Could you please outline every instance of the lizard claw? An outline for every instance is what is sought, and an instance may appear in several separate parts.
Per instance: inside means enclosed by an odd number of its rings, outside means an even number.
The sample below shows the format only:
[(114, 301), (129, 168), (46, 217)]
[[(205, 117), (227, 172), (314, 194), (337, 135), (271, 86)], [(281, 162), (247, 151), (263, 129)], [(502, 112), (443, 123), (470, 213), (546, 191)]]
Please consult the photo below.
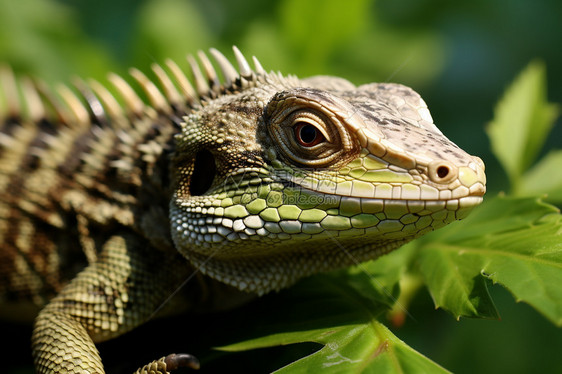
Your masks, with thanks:
[(200, 369), (200, 364), (198, 359), (194, 356), (189, 354), (182, 353), (178, 354), (170, 354), (163, 359), (166, 364), (166, 369), (169, 371), (175, 370), (182, 367), (187, 367), (196, 370)]

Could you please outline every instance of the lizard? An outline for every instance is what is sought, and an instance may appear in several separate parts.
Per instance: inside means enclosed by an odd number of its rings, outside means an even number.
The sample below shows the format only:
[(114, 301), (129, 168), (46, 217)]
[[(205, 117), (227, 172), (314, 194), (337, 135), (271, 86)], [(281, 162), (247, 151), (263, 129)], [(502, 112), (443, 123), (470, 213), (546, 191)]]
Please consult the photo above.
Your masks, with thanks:
[[(357, 86), (340, 77), (318, 76), (303, 79), (264, 69), (254, 56), (252, 66), (237, 47), (233, 48), (237, 69), (218, 49), (187, 56), (192, 79), (173, 61), (152, 65), (153, 79), (134, 67), (130, 72), (138, 90), (118, 74), (110, 73), (106, 85), (94, 80), (75, 79), (70, 85), (49, 86), (36, 79), (18, 78), (7, 66), (0, 70), (0, 91), (4, 99), (0, 111), (0, 301), (5, 315), (16, 309), (35, 319), (32, 340), (34, 363), (38, 372), (105, 373), (95, 343), (117, 337), (147, 321), (164, 306), (171, 295), (181, 288), (184, 310), (212, 310), (234, 307), (253, 297), (291, 286), (303, 277), (377, 258), (418, 237), (460, 219), (482, 202), (486, 183), (484, 162), (456, 146), (436, 127), (424, 99), (411, 88), (395, 83), (370, 83)], [(180, 366), (199, 367), (196, 358), (185, 353), (154, 360), (137, 371), (167, 373)]]

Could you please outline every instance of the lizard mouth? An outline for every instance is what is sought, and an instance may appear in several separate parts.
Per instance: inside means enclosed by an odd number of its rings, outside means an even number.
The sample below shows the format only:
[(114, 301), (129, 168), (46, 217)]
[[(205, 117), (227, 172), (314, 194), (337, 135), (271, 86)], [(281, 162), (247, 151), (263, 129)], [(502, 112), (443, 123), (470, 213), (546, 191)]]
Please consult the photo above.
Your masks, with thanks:
[(486, 188), (482, 183), (478, 183), (470, 187), (470, 195), (476, 197), (483, 197), (486, 192)]

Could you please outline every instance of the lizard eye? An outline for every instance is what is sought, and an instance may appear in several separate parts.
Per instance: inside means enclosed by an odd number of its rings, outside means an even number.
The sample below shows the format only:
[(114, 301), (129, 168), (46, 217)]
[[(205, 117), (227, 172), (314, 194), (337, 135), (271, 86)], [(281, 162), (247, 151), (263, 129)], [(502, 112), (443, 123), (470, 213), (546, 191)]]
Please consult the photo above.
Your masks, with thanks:
[[(354, 115), (347, 115), (348, 103), (326, 92), (307, 88), (296, 88), (292, 90), (278, 92), (267, 105), (264, 112), (263, 120), (272, 141), (272, 146), (279, 150), (278, 155), (301, 167), (324, 168), (333, 166), (351, 159), (359, 150), (359, 142), (345, 124), (348, 118)], [(340, 107), (341, 103), (346, 104)]]
[(298, 122), (293, 126), (295, 138), (297, 143), (304, 147), (312, 147), (326, 140), (323, 134), (313, 125), (309, 123), (305, 122)]

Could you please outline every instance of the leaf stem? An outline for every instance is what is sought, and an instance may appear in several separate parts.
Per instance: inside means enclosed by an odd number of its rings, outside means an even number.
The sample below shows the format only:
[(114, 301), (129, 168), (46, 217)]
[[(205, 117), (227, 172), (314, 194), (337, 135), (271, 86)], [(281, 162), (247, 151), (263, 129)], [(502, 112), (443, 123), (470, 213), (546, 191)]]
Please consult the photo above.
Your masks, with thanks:
[(413, 317), (407, 310), (413, 299), (424, 284), (423, 278), (419, 274), (407, 273), (402, 276), (399, 282), (400, 290), (400, 294), (396, 302), (393, 306), (387, 313), (387, 317), (388, 319), (394, 327), (401, 327), (405, 322), (407, 316)]

